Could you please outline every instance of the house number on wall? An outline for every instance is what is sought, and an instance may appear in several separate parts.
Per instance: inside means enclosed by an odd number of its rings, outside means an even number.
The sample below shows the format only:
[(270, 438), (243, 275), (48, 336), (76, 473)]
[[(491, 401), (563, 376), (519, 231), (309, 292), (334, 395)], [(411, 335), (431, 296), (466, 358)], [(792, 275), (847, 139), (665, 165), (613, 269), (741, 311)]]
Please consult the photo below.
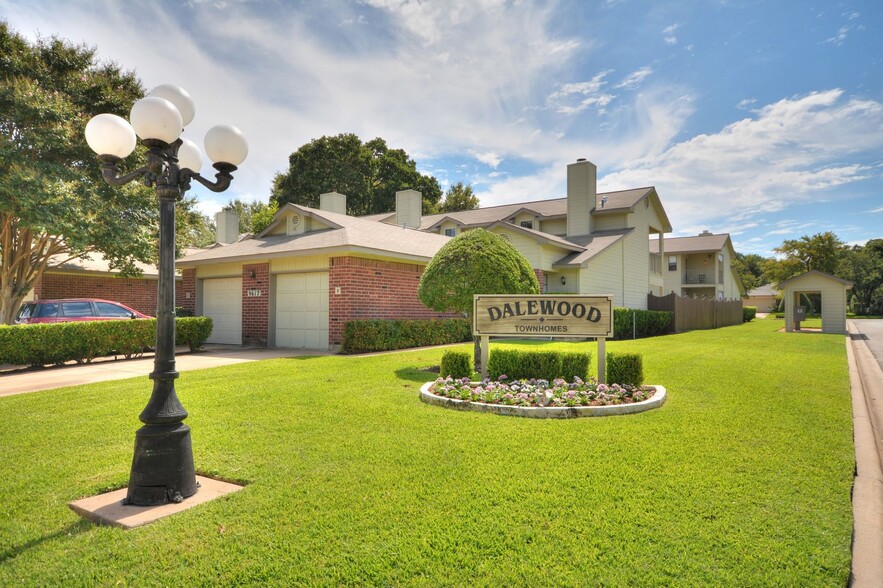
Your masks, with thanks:
[(246, 296), (249, 297), (260, 297), (262, 294), (262, 290), (247, 290), (246, 292)]

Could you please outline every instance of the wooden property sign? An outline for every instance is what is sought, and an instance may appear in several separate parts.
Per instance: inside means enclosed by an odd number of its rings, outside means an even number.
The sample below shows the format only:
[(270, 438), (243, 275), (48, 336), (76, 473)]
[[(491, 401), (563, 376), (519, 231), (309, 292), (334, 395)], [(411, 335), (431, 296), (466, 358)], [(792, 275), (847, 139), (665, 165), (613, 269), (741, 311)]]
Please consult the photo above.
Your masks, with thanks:
[(477, 336), (558, 337), (589, 337), (608, 338), (613, 336), (613, 296), (558, 295), (474, 295), (473, 334)]

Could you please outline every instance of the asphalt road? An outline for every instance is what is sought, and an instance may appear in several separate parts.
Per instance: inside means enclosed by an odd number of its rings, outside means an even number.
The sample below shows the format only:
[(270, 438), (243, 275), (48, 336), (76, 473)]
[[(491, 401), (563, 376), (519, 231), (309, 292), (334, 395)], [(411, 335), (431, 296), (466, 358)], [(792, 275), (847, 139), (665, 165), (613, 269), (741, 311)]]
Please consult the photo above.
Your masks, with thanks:
[(864, 337), (866, 343), (871, 352), (882, 369), (883, 369), (883, 320), (879, 319), (851, 319), (851, 322), (854, 326)]

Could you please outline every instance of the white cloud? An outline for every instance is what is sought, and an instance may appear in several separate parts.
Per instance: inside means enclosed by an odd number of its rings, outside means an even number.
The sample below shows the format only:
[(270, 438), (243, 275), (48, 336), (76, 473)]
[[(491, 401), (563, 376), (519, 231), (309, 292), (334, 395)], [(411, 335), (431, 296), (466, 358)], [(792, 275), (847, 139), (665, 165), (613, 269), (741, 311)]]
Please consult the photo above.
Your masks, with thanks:
[(850, 26), (843, 26), (838, 29), (837, 34), (823, 41), (823, 43), (831, 43), (838, 46), (842, 44), (846, 39), (851, 28)]
[(616, 89), (622, 88), (631, 90), (636, 88), (649, 76), (653, 73), (653, 69), (649, 66), (645, 66), (631, 73), (619, 83), (612, 87)]
[(623, 170), (601, 178), (605, 189), (618, 189), (655, 184), (673, 224), (679, 226), (707, 223), (739, 222), (765, 212), (780, 211), (818, 196), (833, 188), (879, 175), (880, 169), (849, 161), (854, 154), (878, 148), (883, 142), (883, 103), (855, 98), (844, 99), (842, 90), (830, 90), (782, 100), (759, 109), (755, 116), (728, 125), (716, 134), (702, 134), (664, 149), (643, 159), (623, 164)]
[(678, 39), (675, 33), (677, 29), (681, 27), (681, 23), (676, 23), (665, 27), (662, 31), (665, 44), (674, 45), (678, 43)]
[(493, 168), (497, 168), (503, 159), (497, 154), (493, 152), (477, 152), (471, 151), (472, 156), (479, 161)]
[(745, 110), (749, 108), (756, 103), (756, 99), (750, 98), (746, 98), (737, 103), (736, 108), (741, 110)]
[(572, 115), (592, 107), (603, 113), (605, 108), (616, 96), (601, 91), (607, 83), (605, 78), (612, 70), (606, 70), (594, 75), (590, 81), (561, 84), (558, 89), (547, 97), (547, 106), (559, 113)]
[(883, 212), (883, 207), (881, 207), (867, 211), (869, 213), (879, 213)]

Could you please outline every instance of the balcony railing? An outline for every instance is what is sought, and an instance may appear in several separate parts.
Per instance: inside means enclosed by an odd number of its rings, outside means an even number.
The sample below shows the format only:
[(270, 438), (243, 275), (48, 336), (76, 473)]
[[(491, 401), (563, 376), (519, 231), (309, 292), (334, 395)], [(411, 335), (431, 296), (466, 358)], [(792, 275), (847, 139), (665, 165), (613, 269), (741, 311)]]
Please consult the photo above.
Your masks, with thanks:
[(714, 284), (714, 267), (709, 270), (686, 270), (684, 275), (683, 284)]

